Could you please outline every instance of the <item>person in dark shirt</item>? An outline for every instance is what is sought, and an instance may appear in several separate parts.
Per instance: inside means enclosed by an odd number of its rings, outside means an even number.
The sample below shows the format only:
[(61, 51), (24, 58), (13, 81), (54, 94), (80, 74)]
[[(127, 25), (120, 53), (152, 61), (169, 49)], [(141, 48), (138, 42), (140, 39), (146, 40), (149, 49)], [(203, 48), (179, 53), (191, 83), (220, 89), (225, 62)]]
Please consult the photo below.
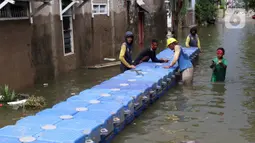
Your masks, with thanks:
[(143, 62), (148, 62), (150, 58), (152, 61), (153, 62), (161, 63), (168, 62), (168, 60), (166, 59), (158, 59), (156, 56), (156, 52), (158, 45), (158, 41), (154, 39), (151, 42), (151, 47), (149, 48), (144, 49), (138, 56), (135, 60), (134, 63), (134, 65), (137, 65)]

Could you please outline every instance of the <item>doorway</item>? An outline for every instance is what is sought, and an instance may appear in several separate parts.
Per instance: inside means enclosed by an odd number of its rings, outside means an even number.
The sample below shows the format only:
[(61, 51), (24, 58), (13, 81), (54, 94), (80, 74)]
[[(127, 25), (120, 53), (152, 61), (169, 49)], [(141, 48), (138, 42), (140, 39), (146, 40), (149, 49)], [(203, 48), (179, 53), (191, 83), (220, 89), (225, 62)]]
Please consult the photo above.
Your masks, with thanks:
[(144, 20), (145, 16), (144, 11), (143, 11), (139, 8), (138, 16), (139, 18), (138, 27), (139, 41), (139, 48), (144, 48)]

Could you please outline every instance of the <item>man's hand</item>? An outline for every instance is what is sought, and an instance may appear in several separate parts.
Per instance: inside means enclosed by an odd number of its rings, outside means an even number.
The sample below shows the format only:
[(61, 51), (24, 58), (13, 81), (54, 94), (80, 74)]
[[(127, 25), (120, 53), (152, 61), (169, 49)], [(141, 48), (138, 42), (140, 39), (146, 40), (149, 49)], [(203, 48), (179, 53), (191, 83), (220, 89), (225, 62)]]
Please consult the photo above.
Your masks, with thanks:
[(164, 63), (165, 61), (166, 63), (170, 61), (168, 59), (164, 59)]
[(164, 66), (165, 69), (167, 69), (171, 68), (171, 66)]
[(130, 66), (131, 69), (135, 69), (137, 67), (133, 65)]
[(166, 63), (170, 60), (161, 58), (160, 60), (164, 61)]

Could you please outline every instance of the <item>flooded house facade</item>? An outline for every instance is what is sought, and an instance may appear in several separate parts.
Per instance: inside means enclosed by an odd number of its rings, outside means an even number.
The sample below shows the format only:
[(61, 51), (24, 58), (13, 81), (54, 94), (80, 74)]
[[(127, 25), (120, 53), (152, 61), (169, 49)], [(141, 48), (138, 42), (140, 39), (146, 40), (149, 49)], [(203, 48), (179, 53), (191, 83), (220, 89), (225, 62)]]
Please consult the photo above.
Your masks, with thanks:
[(196, 0), (188, 0), (187, 2), (186, 9), (187, 7), (187, 12), (185, 16), (185, 27), (190, 27), (196, 24), (195, 17), (195, 8)]
[(43, 81), (53, 79), (61, 73), (65, 73), (83, 66), (96, 64), (102, 62), (105, 57), (118, 57), (120, 46), (124, 39), (124, 33), (129, 30), (135, 33), (135, 49), (141, 49), (148, 43), (151, 38), (157, 38), (163, 41), (165, 37), (167, 24), (166, 19), (166, 13), (164, 1), (152, 0), (72, 0), (0, 0), (0, 41), (1, 45), (0, 60), (1, 71), (0, 80), (0, 85), (6, 84), (15, 89), (19, 89), (33, 85), (37, 81)]

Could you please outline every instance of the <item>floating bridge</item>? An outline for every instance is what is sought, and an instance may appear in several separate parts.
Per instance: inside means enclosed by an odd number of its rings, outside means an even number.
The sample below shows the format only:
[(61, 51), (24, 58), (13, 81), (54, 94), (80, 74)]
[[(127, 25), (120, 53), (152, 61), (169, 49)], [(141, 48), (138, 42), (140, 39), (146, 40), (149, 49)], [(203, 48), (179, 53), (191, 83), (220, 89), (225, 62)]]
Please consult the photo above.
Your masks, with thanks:
[[(142, 63), (134, 70), (130, 70), (118, 75), (91, 88), (80, 92), (79, 94), (71, 97), (65, 101), (57, 104), (51, 108), (46, 109), (39, 112), (35, 115), (26, 117), (17, 121), (15, 125), (10, 125), (0, 129), (0, 143), (108, 143), (122, 130), (144, 111), (149, 106), (162, 96), (170, 88), (176, 84), (175, 75), (178, 69), (178, 63), (173, 68), (165, 69), (162, 67), (170, 64), (171, 60), (168, 63), (154, 63), (150, 62)], [(184, 52), (193, 60), (198, 56), (199, 52), (198, 48), (183, 48)], [(165, 49), (156, 56), (159, 58), (173, 58), (173, 52), (169, 49)]]

